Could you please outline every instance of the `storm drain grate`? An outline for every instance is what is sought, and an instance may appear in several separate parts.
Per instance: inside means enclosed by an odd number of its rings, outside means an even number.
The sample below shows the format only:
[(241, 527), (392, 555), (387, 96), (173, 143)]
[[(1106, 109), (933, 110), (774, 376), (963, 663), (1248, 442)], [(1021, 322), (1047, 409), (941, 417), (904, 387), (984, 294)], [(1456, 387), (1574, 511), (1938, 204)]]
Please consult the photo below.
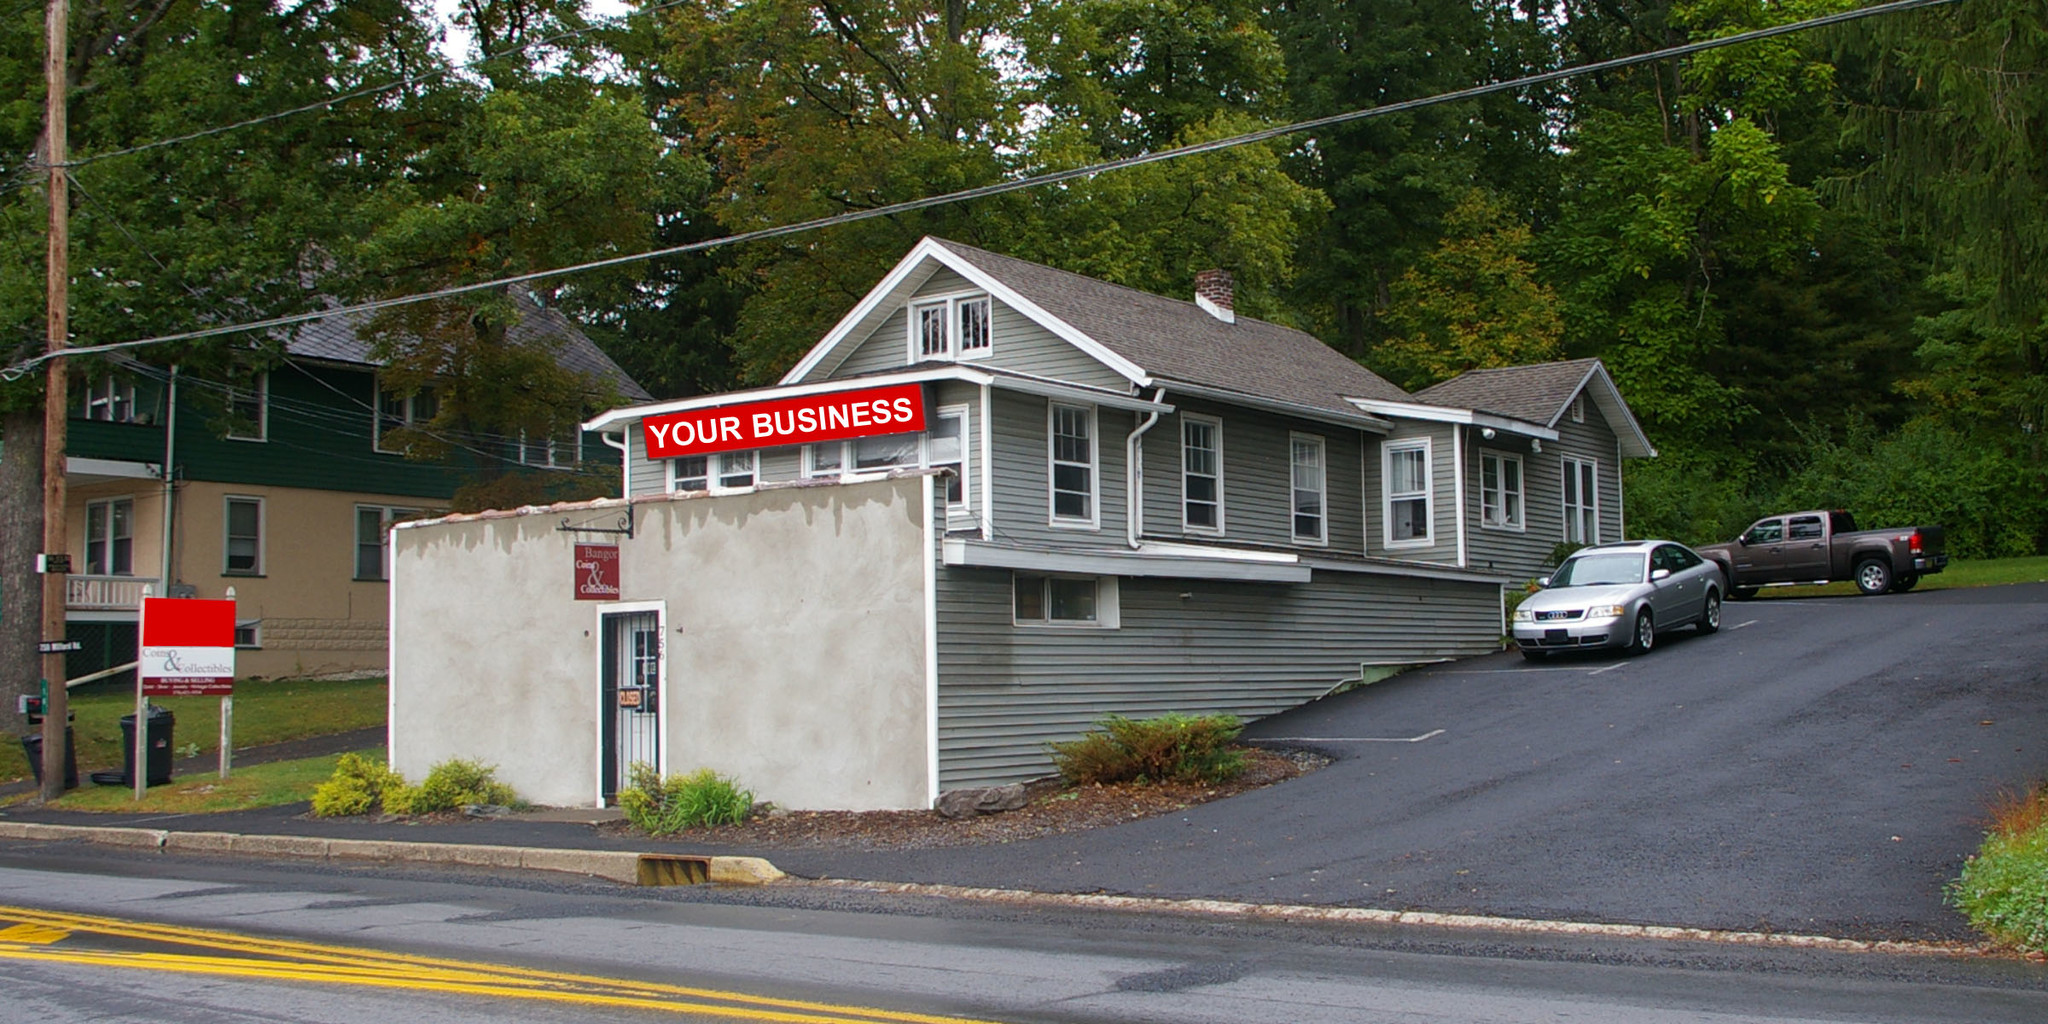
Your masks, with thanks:
[(644, 886), (675, 886), (705, 884), (710, 881), (710, 861), (707, 857), (649, 854), (641, 854), (637, 867), (637, 884)]

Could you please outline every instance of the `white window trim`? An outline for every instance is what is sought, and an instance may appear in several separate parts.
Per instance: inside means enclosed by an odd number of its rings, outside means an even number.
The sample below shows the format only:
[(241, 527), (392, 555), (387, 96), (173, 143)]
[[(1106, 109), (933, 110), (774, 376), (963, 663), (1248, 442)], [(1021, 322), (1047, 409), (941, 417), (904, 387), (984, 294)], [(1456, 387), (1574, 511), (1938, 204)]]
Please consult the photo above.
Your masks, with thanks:
[[(1011, 572), (1010, 593), (1013, 626), (1024, 629), (1105, 630), (1120, 629), (1120, 595), (1119, 576), (1091, 576), (1083, 574), (1019, 571)], [(1015, 587), (1018, 575), (1043, 579), (1092, 579), (1096, 584), (1096, 618), (1093, 622), (1077, 620), (1021, 620), (1016, 617)], [(1050, 616), (1050, 594), (1044, 596), (1048, 616)]]
[[(383, 397), (387, 392), (382, 386), (381, 373), (373, 376), (372, 428), (373, 438), (373, 450), (381, 454), (404, 455), (404, 450), (384, 448), (383, 443), (384, 436), (383, 423)], [(418, 427), (415, 403), (419, 397), (419, 391), (403, 397), (405, 408), (402, 425), (405, 429)], [(421, 390), (431, 390), (430, 386)]]
[[(582, 433), (579, 427), (571, 431), (565, 431), (564, 436), (544, 439), (539, 442), (529, 441), (528, 433), (523, 429), (518, 432), (517, 464), (530, 468), (564, 470), (573, 469), (581, 463)], [(529, 447), (539, 447), (545, 454), (545, 461), (530, 461), (527, 457)]]
[[(807, 479), (837, 479), (844, 480), (848, 475), (847, 467), (850, 456), (849, 444), (843, 441), (804, 444), (800, 464), (800, 475)], [(828, 447), (838, 450), (840, 457), (839, 466), (820, 471), (816, 466), (814, 460), (816, 451)]]
[[(1101, 492), (1100, 425), (1098, 407), (1048, 400), (1046, 417), (1047, 435), (1047, 470), (1048, 524), (1050, 528), (1077, 530), (1100, 530)], [(1054, 489), (1056, 444), (1056, 411), (1061, 408), (1086, 411), (1089, 432), (1090, 462), (1089, 518), (1084, 519), (1057, 515)]]
[[(1436, 542), (1434, 531), (1435, 516), (1433, 438), (1423, 437), (1387, 441), (1382, 446), (1381, 489), (1383, 530), (1382, 545), (1389, 550), (1406, 550), (1433, 547)], [(1423, 475), (1421, 496), (1425, 503), (1425, 535), (1421, 538), (1395, 539), (1392, 535), (1392, 505), (1397, 499), (1392, 489), (1392, 462), (1396, 453), (1417, 450), (1423, 453)], [(1397, 500), (1414, 500), (1411, 495)]]
[(712, 455), (699, 456), (706, 459), (706, 489), (701, 491), (696, 490), (686, 491), (679, 490), (678, 468), (687, 456), (665, 459), (666, 493), (672, 494), (683, 493), (708, 493), (712, 485), (715, 466)]
[[(1527, 528), (1528, 509), (1527, 498), (1527, 466), (1522, 456), (1515, 453), (1482, 449), (1480, 453), (1479, 480), (1479, 525), (1481, 529), (1506, 532), (1525, 533)], [(1502, 462), (1512, 461), (1518, 465), (1516, 492), (1520, 514), (1515, 522), (1489, 523), (1485, 517), (1485, 463), (1487, 459), (1496, 459)], [(1501, 473), (1502, 486), (1500, 490), (1503, 496), (1508, 492), (1505, 486), (1505, 475)]]
[[(97, 542), (103, 545), (105, 575), (133, 576), (135, 527), (134, 498), (130, 496), (95, 500), (86, 502), (86, 514), (84, 522), (84, 564), (81, 568), (89, 570), (92, 563), (93, 547), (95, 543), (91, 530), (92, 510), (96, 507), (104, 507), (103, 520), (107, 534)], [(130, 549), (130, 564), (127, 571), (118, 571), (113, 561), (114, 542), (117, 538), (114, 532), (114, 506), (124, 503), (128, 505), (128, 521)]]
[[(947, 512), (952, 515), (969, 515), (973, 507), (974, 489), (972, 485), (972, 422), (969, 404), (954, 404), (937, 407), (934, 419), (957, 415), (960, 421), (960, 461), (958, 465), (961, 493), (959, 502), (947, 502)], [(928, 431), (921, 439), (920, 462), (922, 468), (931, 468), (930, 436)]]
[[(707, 464), (708, 476), (707, 483), (710, 493), (718, 495), (746, 493), (756, 490), (761, 482), (762, 470), (761, 449), (744, 449), (746, 450), (712, 453)], [(746, 454), (751, 456), (751, 483), (739, 486), (726, 486), (720, 480), (726, 474), (725, 461), (728, 457)]]
[[(970, 290), (914, 297), (906, 306), (906, 350), (908, 364), (915, 364), (930, 360), (955, 361), (971, 361), (988, 357), (994, 348), (993, 315), (994, 301), (987, 291)], [(989, 303), (989, 344), (965, 353), (960, 349), (959, 308), (962, 303), (985, 300)], [(943, 352), (928, 354), (923, 352), (918, 329), (919, 311), (941, 305), (945, 308), (945, 348)]]
[[(353, 507), (352, 531), (355, 535), (351, 558), (351, 580), (355, 582), (389, 582), (391, 528), (401, 515), (411, 517), (422, 515), (426, 510), (420, 507), (357, 503)], [(380, 529), (379, 534), (379, 576), (366, 577), (355, 574), (358, 568), (363, 539), (360, 535), (360, 517), (362, 512), (372, 510), (379, 512)]]
[[(222, 550), (222, 575), (233, 577), (261, 577), (267, 574), (267, 502), (262, 496), (235, 494), (223, 495)], [(231, 520), (228, 510), (232, 502), (254, 502), (257, 509), (256, 564), (252, 569), (244, 570), (231, 569), (228, 565), (230, 538), (229, 531)]]
[[(1180, 442), (1182, 474), (1182, 531), (1186, 533), (1208, 536), (1225, 536), (1227, 527), (1226, 513), (1223, 421), (1217, 417), (1183, 412)], [(1185, 423), (1200, 423), (1212, 426), (1214, 439), (1216, 524), (1212, 526), (1193, 525), (1188, 521), (1187, 512), (1188, 505), (1186, 453), (1187, 449)], [(1325, 489), (1327, 492), (1327, 465), (1325, 471)]]
[[(105, 422), (138, 423), (137, 394), (133, 381), (122, 381), (110, 375), (87, 385), (84, 406), (84, 419)], [(117, 395), (124, 400), (125, 415), (118, 417), (114, 415)]]
[[(1574, 466), (1592, 466), (1593, 492), (1591, 506), (1591, 535), (1581, 543), (1587, 546), (1601, 544), (1601, 508), (1599, 478), (1599, 460), (1566, 456), (1560, 458), (1560, 507), (1563, 513), (1561, 517), (1561, 540), (1571, 544), (1572, 515), (1570, 506), (1564, 503), (1564, 480), (1576, 473)], [(1581, 498), (1581, 508), (1585, 507), (1583, 492)]]
[(225, 434), (225, 439), (244, 442), (267, 442), (268, 416), (268, 393), (269, 373), (265, 371), (253, 375), (253, 391), (257, 404), (256, 431), (253, 435), (241, 435), (233, 432), (235, 402), (244, 389), (230, 385), (228, 391), (229, 430)]
[[(1331, 510), (1329, 499), (1330, 469), (1329, 446), (1325, 436), (1298, 432), (1290, 432), (1288, 455), (1289, 477), (1287, 511), (1288, 533), (1293, 544), (1309, 546), (1327, 546), (1329, 542)], [(1313, 538), (1303, 538), (1296, 533), (1295, 526), (1293, 445), (1301, 441), (1311, 441), (1316, 444), (1321, 454), (1320, 463), (1321, 473), (1320, 496), (1319, 535)]]

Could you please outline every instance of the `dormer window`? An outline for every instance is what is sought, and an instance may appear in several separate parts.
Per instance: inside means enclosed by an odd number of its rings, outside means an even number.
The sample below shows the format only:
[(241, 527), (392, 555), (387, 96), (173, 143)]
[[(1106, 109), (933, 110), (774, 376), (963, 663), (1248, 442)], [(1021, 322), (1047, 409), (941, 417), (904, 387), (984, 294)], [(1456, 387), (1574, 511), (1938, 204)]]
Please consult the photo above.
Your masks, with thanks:
[(911, 361), (971, 359), (986, 355), (992, 346), (991, 303), (987, 295), (974, 294), (949, 297), (915, 303), (910, 307)]

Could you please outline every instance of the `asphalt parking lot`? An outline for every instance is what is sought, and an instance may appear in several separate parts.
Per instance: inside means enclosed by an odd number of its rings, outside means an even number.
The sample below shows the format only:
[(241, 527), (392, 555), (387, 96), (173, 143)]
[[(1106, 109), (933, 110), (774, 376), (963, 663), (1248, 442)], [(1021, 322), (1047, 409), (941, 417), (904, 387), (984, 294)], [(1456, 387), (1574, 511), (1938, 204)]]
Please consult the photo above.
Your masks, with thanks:
[(797, 873), (1046, 890), (1349, 905), (1563, 919), (1921, 939), (1968, 938), (1966, 925), (1942, 903), (1942, 888), (1979, 841), (1984, 803), (1998, 789), (2048, 774), (2048, 584), (1865, 597), (1762, 600), (1728, 605), (1720, 635), (1670, 634), (1645, 657), (1567, 656), (1531, 666), (1512, 653), (1422, 669), (1254, 724), (1246, 737), (1327, 750), (1337, 763), (1287, 784), (1122, 827), (993, 848), (861, 854), (783, 851), (776, 860)]

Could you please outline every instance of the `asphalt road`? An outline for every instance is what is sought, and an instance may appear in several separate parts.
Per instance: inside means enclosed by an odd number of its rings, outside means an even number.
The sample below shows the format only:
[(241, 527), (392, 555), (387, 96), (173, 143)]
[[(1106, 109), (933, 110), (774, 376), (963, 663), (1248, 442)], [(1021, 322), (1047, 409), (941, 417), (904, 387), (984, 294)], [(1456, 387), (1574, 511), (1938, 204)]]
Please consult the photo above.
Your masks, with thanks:
[(1045, 910), (884, 897), (805, 887), (640, 889), (495, 875), (427, 875), (128, 854), (62, 845), (0, 844), (0, 995), (9, 1021), (273, 1022), (715, 1020), (947, 1024), (952, 1021), (1393, 1024), (1580, 1021), (1589, 1024), (1788, 1024), (1823, 1021), (2000, 1024), (2048, 1020), (2048, 982), (2037, 968), (2013, 960), (1736, 949), (1720, 946), (1466, 934), (1452, 938), (1428, 930), (1221, 922), (1200, 918)]
[(2048, 774), (2048, 585), (2026, 585), (1863, 598), (1768, 600), (1729, 604), (1717, 636), (1671, 635), (1645, 657), (1579, 656), (1532, 665), (1510, 654), (1419, 670), (1254, 724), (1246, 736), (1320, 748), (1340, 758), (1326, 769), (1276, 787), (1126, 826), (993, 848), (860, 854), (790, 850), (770, 854), (783, 868), (803, 874), (986, 886), (1467, 912), (1507, 916), (1816, 933), (1859, 938), (1963, 939), (1971, 935), (1940, 892), (1981, 838), (1981, 811), (1995, 790)]

